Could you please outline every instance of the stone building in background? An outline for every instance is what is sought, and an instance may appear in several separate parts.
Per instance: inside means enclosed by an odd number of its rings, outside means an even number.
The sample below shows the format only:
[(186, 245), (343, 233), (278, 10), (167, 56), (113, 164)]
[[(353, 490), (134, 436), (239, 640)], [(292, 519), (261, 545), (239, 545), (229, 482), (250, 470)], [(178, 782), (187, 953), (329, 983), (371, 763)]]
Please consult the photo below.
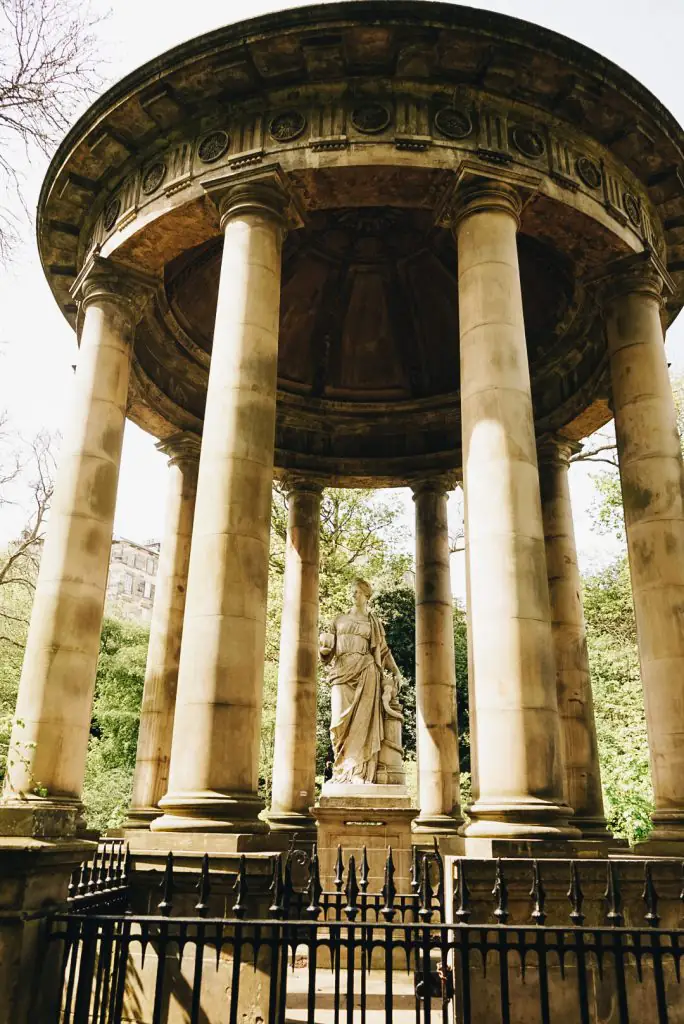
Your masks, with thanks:
[(155, 591), (155, 586), (159, 557), (160, 543), (155, 541), (142, 545), (121, 537), (114, 537), (112, 544), (106, 594), (105, 613), (114, 617), (142, 624), (150, 624)]

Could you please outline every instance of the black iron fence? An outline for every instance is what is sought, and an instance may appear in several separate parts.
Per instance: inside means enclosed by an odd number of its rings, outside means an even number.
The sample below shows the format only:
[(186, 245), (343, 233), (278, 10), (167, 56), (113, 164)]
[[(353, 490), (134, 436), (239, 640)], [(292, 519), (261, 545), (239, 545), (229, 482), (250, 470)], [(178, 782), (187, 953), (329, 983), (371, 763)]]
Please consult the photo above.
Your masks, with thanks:
[(125, 906), (127, 902), (130, 873), (130, 853), (127, 842), (119, 839), (100, 841), (91, 863), (84, 862), (72, 875), (68, 889), (67, 903), (70, 909), (79, 912), (83, 912), (91, 908), (103, 909), (109, 907)]
[[(467, 860), (456, 863), (451, 920), (446, 920), (444, 867), (438, 852), (415, 857), (409, 893), (397, 893), (391, 850), (386, 861), (382, 891), (368, 893), (368, 865), (365, 851), (358, 865), (352, 856), (345, 869), (340, 854), (331, 891), (323, 890), (315, 850), (302, 885), (296, 883), (296, 856), (274, 857), (270, 903), (263, 916), (253, 916), (247, 858), (239, 859), (231, 917), (210, 917), (213, 875), (206, 855), (197, 882), (193, 916), (174, 916), (175, 879), (173, 856), (167, 857), (156, 914), (131, 915), (92, 905), (54, 916), (50, 928), (51, 965), (58, 978), (54, 1018), (69, 1024), (118, 1024), (123, 1021), (205, 1024), (262, 1019), (270, 1024), (369, 1021), (378, 1019), (447, 1024), (567, 1024), (651, 1024), (675, 1024), (684, 1018), (680, 980), (684, 930), (660, 927), (659, 899), (650, 862), (643, 862), (642, 924), (625, 927), (618, 869), (606, 861), (601, 923), (587, 927), (580, 865), (568, 862), (567, 923), (548, 925), (544, 864), (529, 861), (529, 921), (511, 924), (506, 861), (496, 864), (489, 921), (473, 923)], [(112, 893), (114, 874), (100, 867), (98, 875)], [(127, 880), (123, 866), (118, 881)]]

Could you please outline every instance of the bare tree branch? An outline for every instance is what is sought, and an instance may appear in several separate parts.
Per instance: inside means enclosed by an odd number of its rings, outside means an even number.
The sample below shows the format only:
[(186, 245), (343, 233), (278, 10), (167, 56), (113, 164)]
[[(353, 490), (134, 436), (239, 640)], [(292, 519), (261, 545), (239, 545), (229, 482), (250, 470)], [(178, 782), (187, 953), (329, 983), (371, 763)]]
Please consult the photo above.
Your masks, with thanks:
[(46, 520), (52, 497), (55, 465), (54, 450), (55, 439), (46, 432), (41, 432), (28, 443), (9, 429), (7, 417), (0, 415), (0, 504), (24, 504), (24, 500), (20, 500), (20, 488), (28, 493), (28, 519), (18, 536), (0, 555), (0, 643), (19, 649), (23, 648), (28, 622), (30, 603), (34, 593)]
[(94, 14), (89, 0), (0, 0), (0, 195), (0, 263), (8, 259), (17, 241), (18, 219), (8, 206), (11, 193), (26, 210), (22, 195), (23, 177), (18, 165), (18, 154), (22, 147), (28, 160), (33, 149), (49, 155), (70, 125), (75, 114), (92, 96), (102, 81), (96, 56), (96, 28), (102, 19)]
[[(616, 442), (615, 441), (597, 445), (590, 448), (583, 449), (570, 457), (570, 463), (589, 462), (603, 463), (617, 469), (618, 467)], [(613, 458), (606, 458), (601, 453), (609, 451), (615, 453)]]

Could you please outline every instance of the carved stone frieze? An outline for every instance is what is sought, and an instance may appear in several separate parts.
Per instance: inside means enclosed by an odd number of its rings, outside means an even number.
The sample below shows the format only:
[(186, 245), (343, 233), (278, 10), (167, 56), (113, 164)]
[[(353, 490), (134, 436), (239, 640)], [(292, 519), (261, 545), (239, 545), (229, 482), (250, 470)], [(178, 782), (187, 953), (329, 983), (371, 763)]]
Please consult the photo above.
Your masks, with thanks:
[(293, 141), (299, 137), (303, 133), (306, 126), (306, 119), (303, 113), (298, 110), (288, 110), (279, 113), (270, 119), (269, 126), (269, 133), (272, 139), (279, 143), (285, 143)]
[(103, 218), (103, 225), (106, 231), (111, 231), (117, 223), (121, 210), (121, 201), (118, 197), (109, 201), (104, 209)]
[(472, 134), (473, 130), (472, 120), (468, 112), (454, 107), (443, 107), (435, 113), (434, 123), (438, 132), (447, 138), (455, 140), (463, 140)]
[[(393, 148), (422, 160), (432, 145), (453, 147), (464, 158), (474, 153), (481, 161), (495, 168), (527, 165), (546, 174), (570, 196), (582, 191), (596, 201), (618, 225), (632, 229), (649, 245), (661, 253), (663, 245), (660, 224), (639, 184), (594, 144), (591, 155), (570, 125), (566, 132), (557, 119), (545, 126), (539, 111), (525, 113), (524, 105), (488, 96), (473, 89), (461, 89), (456, 100), (442, 104), (423, 94), (418, 83), (411, 88), (404, 82), (401, 94), (355, 101), (343, 95), (323, 102), (316, 88), (300, 93), (301, 105), (292, 108), (276, 105), (276, 114), (268, 115), (253, 102), (238, 110), (239, 119), (175, 146), (142, 164), (139, 180), (132, 173), (125, 181), (134, 189), (130, 199), (122, 199), (121, 190), (103, 206), (108, 216), (102, 215), (102, 230), (105, 236), (117, 225), (120, 230), (136, 218), (135, 187), (139, 188), (141, 202), (149, 203), (163, 193), (166, 200), (195, 186), (202, 166), (210, 163), (236, 170), (253, 167), (277, 155), (279, 148), (300, 139), (295, 156), (287, 158), (306, 162), (306, 152), (337, 154), (349, 149), (346, 125), (378, 146), (388, 145), (386, 130), (394, 125)], [(116, 208), (111, 205), (117, 199), (122, 203), (111, 227), (107, 227)], [(197, 161), (193, 171), (190, 157), (194, 151)], [(305, 139), (304, 134), (307, 125), (312, 126)]]
[(601, 188), (603, 178), (600, 166), (597, 162), (584, 155), (580, 155), (577, 159), (575, 165), (577, 173), (582, 182), (591, 189), (596, 190)]
[(543, 155), (545, 151), (545, 143), (542, 134), (530, 128), (522, 126), (514, 126), (511, 131), (511, 138), (514, 146), (521, 154), (533, 160), (537, 159)]
[(355, 107), (351, 112), (351, 122), (354, 128), (361, 133), (372, 135), (380, 133), (389, 127), (391, 120), (391, 113), (389, 107), (377, 102), (366, 102)]
[(166, 164), (162, 161), (156, 161), (147, 168), (143, 174), (141, 186), (142, 192), (146, 195), (150, 195), (157, 191), (162, 184), (167, 173), (167, 169)]
[(199, 159), (203, 163), (212, 163), (218, 160), (228, 151), (230, 144), (230, 137), (225, 131), (219, 130), (211, 132), (200, 141), (197, 150)]

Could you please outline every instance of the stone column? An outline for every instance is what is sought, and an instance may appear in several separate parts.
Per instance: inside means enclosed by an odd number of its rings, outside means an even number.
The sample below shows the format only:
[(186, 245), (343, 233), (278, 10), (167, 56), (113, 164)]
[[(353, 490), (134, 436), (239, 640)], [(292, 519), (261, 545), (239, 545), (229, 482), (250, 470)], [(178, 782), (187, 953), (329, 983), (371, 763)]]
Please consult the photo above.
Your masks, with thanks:
[(192, 433), (185, 432), (174, 435), (157, 445), (158, 450), (169, 456), (169, 468), (164, 537), (161, 546), (150, 632), (131, 805), (126, 827), (146, 827), (158, 815), (157, 804), (167, 791), (170, 754), (183, 626), (201, 439)]
[(416, 723), (417, 731), (419, 815), (414, 825), (415, 832), (454, 833), (463, 823), (460, 806), (453, 616), (447, 512), (447, 492), (451, 484), (443, 477), (412, 484), (415, 505), (416, 539)]
[(151, 280), (97, 256), (84, 267), (73, 289), (81, 301), (82, 325), (79, 356), (69, 420), (65, 433), (31, 619), (10, 746), (0, 822), (0, 830), (49, 834), (74, 831), (81, 825), (81, 796), (90, 726), (92, 702), (110, 554), (134, 330)]
[(667, 367), (660, 316), (663, 277), (646, 255), (625, 260), (604, 290), (604, 315), (612, 379), (613, 403), (632, 586), (636, 619), (655, 802), (653, 839), (684, 839), (684, 502), (682, 494), (682, 460), (676, 416)]
[(319, 549), (321, 485), (305, 478), (289, 477), (284, 481), (289, 503), (278, 680), (271, 808), (268, 816), (271, 829), (299, 831), (314, 829), (316, 824), (309, 813), (314, 801), (316, 738), (316, 694), (318, 654), (319, 572)]
[(574, 810), (573, 824), (581, 830), (583, 838), (609, 838), (604, 811), (583, 607), (568, 478), (570, 456), (582, 446), (560, 436), (545, 439), (539, 448), (541, 496), (551, 612), (552, 630), (567, 802)]
[(273, 475), (282, 240), (285, 232), (288, 198), (280, 172), (261, 169), (211, 185), (219, 205), (224, 244), (201, 452), (169, 778), (169, 791), (159, 804), (165, 813), (151, 824), (153, 830), (213, 831), (253, 833), (268, 828), (257, 816), (264, 806), (257, 792), (264, 660), (271, 501)]
[(484, 179), (458, 192), (453, 212), (458, 251), (458, 269), (464, 489), (467, 512), (466, 556), (468, 560), (473, 679), (476, 712), (479, 797), (469, 810), (472, 820), (467, 836), (522, 839), (580, 835), (567, 821), (571, 811), (564, 803), (560, 736), (535, 438), (516, 241), (521, 204), (518, 194), (506, 184)]

